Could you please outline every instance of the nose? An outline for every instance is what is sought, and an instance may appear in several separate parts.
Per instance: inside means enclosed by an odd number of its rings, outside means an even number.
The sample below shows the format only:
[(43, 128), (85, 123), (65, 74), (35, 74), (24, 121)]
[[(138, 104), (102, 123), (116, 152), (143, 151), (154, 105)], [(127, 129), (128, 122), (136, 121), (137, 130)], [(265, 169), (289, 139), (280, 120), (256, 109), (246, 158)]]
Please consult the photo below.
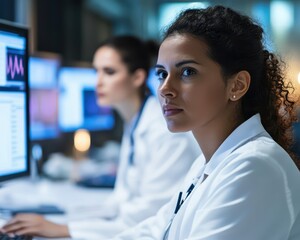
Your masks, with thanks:
[(158, 90), (159, 91), (159, 95), (163, 98), (175, 98), (177, 96), (177, 92), (173, 83), (173, 81), (175, 80), (171, 79), (170, 75), (169, 75), (160, 86)]
[(97, 88), (102, 86), (103, 84), (103, 78), (102, 74), (98, 71), (96, 76), (97, 80), (96, 85)]

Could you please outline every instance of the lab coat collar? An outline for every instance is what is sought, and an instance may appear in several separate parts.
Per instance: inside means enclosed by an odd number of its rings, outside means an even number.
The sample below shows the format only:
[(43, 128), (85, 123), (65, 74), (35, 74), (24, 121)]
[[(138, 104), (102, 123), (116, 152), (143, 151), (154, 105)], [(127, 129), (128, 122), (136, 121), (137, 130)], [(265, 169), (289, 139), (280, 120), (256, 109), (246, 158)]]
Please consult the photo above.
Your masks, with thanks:
[(153, 122), (158, 121), (157, 118), (157, 114), (161, 115), (161, 120), (164, 121), (162, 113), (161, 107), (157, 99), (153, 96), (149, 96), (146, 102), (143, 110), (141, 114), (139, 123), (136, 129), (136, 134), (141, 135), (148, 130), (149, 125), (153, 124)]
[[(133, 131), (140, 133), (146, 131), (148, 126), (149, 122), (145, 113), (146, 112), (147, 112), (146, 108), (149, 108), (149, 105), (153, 105), (154, 104), (148, 103), (153, 101), (153, 96), (149, 96), (146, 101), (145, 104), (145, 105), (142, 110), (140, 118), (135, 130)], [(124, 126), (124, 133), (128, 135), (130, 135), (130, 133), (132, 130), (137, 119), (138, 118), (139, 112), (135, 114), (135, 115), (131, 120), (129, 123), (125, 123)], [(149, 116), (148, 117), (149, 119)]]
[(265, 133), (268, 137), (269, 135), (266, 131), (262, 125), (260, 116), (261, 115), (257, 114), (247, 120), (235, 129), (224, 141), (213, 155), (209, 162), (206, 165), (204, 173), (208, 175), (209, 176), (212, 172), (228, 155), (251, 139), (263, 133)]

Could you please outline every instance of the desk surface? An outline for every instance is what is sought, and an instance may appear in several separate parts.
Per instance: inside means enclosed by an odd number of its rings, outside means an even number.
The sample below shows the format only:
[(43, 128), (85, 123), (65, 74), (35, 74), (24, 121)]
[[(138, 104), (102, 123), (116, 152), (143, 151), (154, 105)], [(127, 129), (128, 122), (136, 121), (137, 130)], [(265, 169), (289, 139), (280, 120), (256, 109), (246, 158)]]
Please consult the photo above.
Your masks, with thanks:
[[(0, 206), (3, 207), (7, 206), (12, 207), (25, 207), (36, 206), (42, 204), (48, 204), (55, 205), (62, 208), (66, 211), (66, 215), (46, 215), (45, 217), (48, 219), (58, 223), (65, 223), (70, 220), (81, 219), (97, 214), (97, 208), (107, 197), (111, 193), (112, 189), (93, 189), (81, 187), (67, 181), (63, 182), (51, 182), (51, 181), (42, 179), (37, 182), (32, 182), (29, 180), (20, 180), (9, 182), (0, 189)], [(38, 240), (43, 238), (34, 238)]]

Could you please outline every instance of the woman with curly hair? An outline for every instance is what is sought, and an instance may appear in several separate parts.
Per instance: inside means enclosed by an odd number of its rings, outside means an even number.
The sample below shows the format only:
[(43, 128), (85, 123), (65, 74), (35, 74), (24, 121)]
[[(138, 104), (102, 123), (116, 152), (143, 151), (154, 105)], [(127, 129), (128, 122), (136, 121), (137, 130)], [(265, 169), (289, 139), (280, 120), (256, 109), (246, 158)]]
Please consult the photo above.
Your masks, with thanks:
[(290, 128), (293, 121), (293, 102), (290, 96), (290, 85), (285, 83), (280, 62), (276, 56), (265, 49), (263, 45), (263, 29), (248, 17), (221, 6), (183, 11), (167, 30), (160, 48), (156, 69), (160, 84), (159, 89), (160, 101), (169, 130), (173, 132), (192, 131), (203, 153), (192, 167), (177, 195), (153, 217), (143, 222), (135, 228), (120, 235), (116, 239), (211, 240), (292, 240), (300, 239), (300, 173), (295, 163), (288, 153), (291, 145)]

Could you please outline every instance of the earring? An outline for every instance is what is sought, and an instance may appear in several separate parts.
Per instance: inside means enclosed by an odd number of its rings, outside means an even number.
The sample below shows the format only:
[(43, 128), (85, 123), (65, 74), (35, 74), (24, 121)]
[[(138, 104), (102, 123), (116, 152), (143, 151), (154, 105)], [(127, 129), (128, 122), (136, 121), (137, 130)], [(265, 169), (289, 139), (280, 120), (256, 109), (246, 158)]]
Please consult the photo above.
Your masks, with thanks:
[(236, 95), (233, 95), (233, 99), (236, 99)]

